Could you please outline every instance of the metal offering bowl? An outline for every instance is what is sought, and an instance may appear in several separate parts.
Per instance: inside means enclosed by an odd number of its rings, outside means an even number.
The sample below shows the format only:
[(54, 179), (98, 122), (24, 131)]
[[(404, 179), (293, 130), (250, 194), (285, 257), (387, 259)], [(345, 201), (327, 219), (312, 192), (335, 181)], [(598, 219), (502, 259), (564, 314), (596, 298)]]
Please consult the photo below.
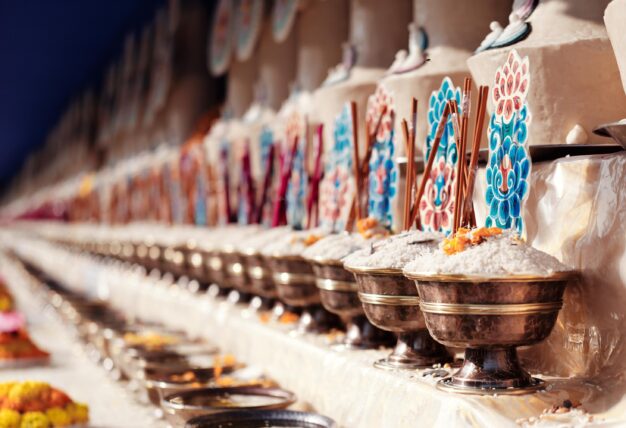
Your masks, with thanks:
[(318, 414), (286, 410), (237, 410), (215, 415), (207, 415), (194, 418), (188, 421), (184, 428), (222, 428), (227, 426), (233, 428), (268, 427), (274, 426), (279, 427), (308, 428), (337, 428), (338, 426), (332, 419)]
[(277, 290), (279, 298), (287, 304), (296, 307), (305, 307), (318, 304), (320, 303), (320, 295), (316, 283), (316, 278), (312, 268), (309, 262), (300, 256), (274, 256), (268, 259), (273, 272), (273, 277)]
[(233, 288), (245, 295), (248, 295), (253, 292), (253, 288), (251, 284), (244, 259), (241, 253), (232, 248), (225, 248), (220, 251), (222, 260), (225, 266), (226, 272), (225, 282), (228, 287)]
[(188, 243), (187, 247), (186, 258), (187, 274), (201, 283), (207, 284), (207, 275), (205, 263), (205, 254), (202, 250), (198, 249), (195, 244)]
[(303, 310), (299, 323), (298, 330), (302, 332), (311, 332), (322, 333), (340, 324), (337, 316), (325, 310), (321, 305), (321, 298), (319, 290), (316, 284), (316, 276), (310, 263), (302, 256), (273, 256), (268, 259), (273, 272), (273, 277), (277, 290), (279, 298), (286, 304)]
[(251, 285), (251, 289), (253, 293), (267, 299), (274, 299), (278, 297), (278, 295), (276, 287), (268, 261), (260, 252), (249, 248), (242, 253), (243, 264), (247, 273), (248, 279)]
[[(215, 379), (215, 367), (196, 367), (174, 368), (164, 367), (166, 368), (153, 368), (144, 370), (142, 379), (149, 401), (158, 408), (163, 397), (177, 392), (190, 389), (204, 388), (208, 387), (210, 382)], [(223, 374), (228, 374), (234, 371), (237, 367), (233, 365), (220, 368)], [(193, 374), (193, 380), (183, 380), (182, 377), (188, 373)]]
[(374, 363), (375, 367), (385, 369), (413, 369), (432, 366), (433, 364), (451, 361), (451, 356), (445, 348), (430, 337), (419, 305), (420, 301), (415, 285), (403, 275), (400, 269), (378, 269), (363, 267), (344, 266), (347, 270), (353, 273), (356, 279), (359, 291), (358, 295), (366, 315), (370, 322), (378, 328), (395, 333), (398, 339), (395, 348), (389, 356)]
[(421, 300), (421, 307), (430, 333), (439, 342), (448, 346), (465, 348), (465, 360), (461, 369), (440, 383), (441, 388), (466, 393), (490, 394), (497, 393), (521, 394), (535, 391), (542, 388), (542, 382), (530, 376), (520, 365), (515, 347), (531, 345), (542, 341), (550, 334), (562, 305), (562, 297), (567, 283), (575, 276), (573, 272), (558, 273), (548, 276), (511, 276), (494, 278), (458, 275), (445, 275), (405, 272), (406, 277), (415, 281)]
[(393, 344), (392, 339), (389, 334), (373, 326), (367, 319), (358, 296), (358, 287), (353, 274), (345, 269), (342, 262), (338, 260), (326, 260), (318, 258), (309, 260), (316, 276), (316, 284), (319, 290), (323, 307), (330, 312), (339, 316), (346, 326), (346, 334), (343, 339), (338, 345), (349, 348), (366, 349)]
[(277, 388), (243, 387), (227, 387), (225, 388), (203, 388), (183, 391), (168, 395), (161, 400), (161, 404), (166, 420), (174, 426), (182, 426), (189, 420), (195, 417), (226, 412), (239, 409), (258, 410), (268, 410), (285, 409), (296, 401), (296, 396), (291, 392)]

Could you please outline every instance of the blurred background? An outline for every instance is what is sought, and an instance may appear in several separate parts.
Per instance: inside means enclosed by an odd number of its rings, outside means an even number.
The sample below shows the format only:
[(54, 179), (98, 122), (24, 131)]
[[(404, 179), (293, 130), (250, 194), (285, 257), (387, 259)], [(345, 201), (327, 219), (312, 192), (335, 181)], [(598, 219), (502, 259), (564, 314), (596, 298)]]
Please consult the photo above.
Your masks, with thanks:
[[(94, 169), (122, 155), (106, 145), (107, 135), (97, 135), (109, 124), (109, 135), (141, 126), (139, 116), (147, 109), (139, 100), (161, 88), (193, 74), (205, 81), (195, 87), (205, 93), (199, 95), (205, 105), (219, 100), (224, 87), (221, 79), (210, 79), (206, 65), (206, 40), (210, 16), (215, 1), (194, 1), (168, 2), (164, 0), (113, 0), (104, 2), (27, 0), (0, 3), (0, 132), (0, 194), (3, 201), (26, 185), (27, 177), (38, 171), (37, 180), (44, 183), (29, 182), (29, 186), (47, 184), (77, 173)], [(115, 112), (115, 106), (134, 98), (138, 101), (131, 102), (130, 123), (121, 123), (115, 118), (107, 118), (107, 112)], [(184, 38), (195, 39), (195, 43), (186, 43), (188, 52), (174, 51)], [(67, 152), (67, 156), (53, 157), (60, 150)], [(179, 56), (175, 66), (171, 68), (174, 53)], [(187, 18), (186, 29), (177, 25)], [(186, 17), (193, 9), (195, 18)], [(158, 99), (152, 109), (158, 110)], [(211, 80), (211, 89), (206, 85)], [(183, 128), (191, 125), (179, 124)]]

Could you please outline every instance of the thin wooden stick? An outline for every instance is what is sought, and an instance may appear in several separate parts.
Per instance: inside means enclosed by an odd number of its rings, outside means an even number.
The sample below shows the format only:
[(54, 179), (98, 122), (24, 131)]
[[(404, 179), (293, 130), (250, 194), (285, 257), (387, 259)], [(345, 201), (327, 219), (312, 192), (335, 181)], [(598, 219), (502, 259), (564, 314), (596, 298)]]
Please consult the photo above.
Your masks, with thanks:
[(461, 205), (459, 196), (462, 188), (462, 176), (463, 172), (462, 163), (460, 159), (460, 151), (463, 150), (463, 143), (461, 139), (461, 133), (459, 125), (458, 110), (455, 105), (456, 112), (453, 115), (453, 120), (452, 120), (454, 131), (457, 147), (457, 159), (454, 196), (455, 200), (453, 219), (452, 233), (456, 233), (460, 222), (460, 209)]
[(418, 106), (418, 102), (416, 98), (412, 96), (411, 107), (411, 142), (410, 142), (412, 146), (415, 146), (416, 136), (417, 118)]
[(461, 143), (458, 151), (459, 155), (460, 172), (456, 175), (460, 185), (457, 189), (457, 193), (455, 195), (455, 210), (456, 218), (455, 231), (462, 225), (464, 209), (464, 198), (467, 181), (467, 162), (466, 158), (467, 144), (468, 123), (470, 114), (471, 98), (471, 92), (472, 78), (465, 78), (464, 83), (462, 103), (461, 122), (461, 126), (460, 135)]
[(410, 217), (412, 210), (412, 203), (411, 199), (413, 191), (414, 169), (414, 145), (412, 139), (409, 135), (408, 125), (406, 119), (402, 119), (402, 128), (404, 139), (407, 149), (407, 165), (405, 181), (404, 210), (404, 217), (403, 230), (408, 230), (411, 224)]
[(414, 208), (411, 219), (411, 224), (416, 223), (416, 228), (421, 229), (421, 220), (419, 217), (419, 205), (424, 192), (426, 183), (430, 175), (435, 158), (445, 129), (450, 112), (451, 107), (450, 102), (447, 102), (442, 113), (441, 119), (438, 125), (427, 163), (425, 167), (418, 191), (415, 200)]
[(375, 127), (373, 132), (368, 135), (368, 144), (364, 159), (362, 163), (361, 170), (362, 177), (367, 177), (369, 174), (369, 163), (373, 150), (376, 140), (376, 136), (378, 132), (382, 122), (382, 120), (387, 110), (387, 106), (385, 105), (382, 110), (379, 116)]
[(478, 110), (474, 132), (471, 157), (468, 172), (468, 180), (465, 195), (463, 218), (463, 225), (470, 221), (471, 216), (471, 212), (473, 208), (473, 192), (477, 170), (478, 158), (483, 129), (485, 115), (489, 89), (488, 86), (481, 86), (479, 89)]
[(354, 158), (353, 165), (355, 177), (356, 193), (356, 219), (359, 220), (362, 218), (361, 203), (362, 188), (361, 183), (361, 174), (358, 138), (358, 128), (357, 107), (356, 102), (352, 101), (350, 104), (352, 120), (353, 148), (353, 156)]

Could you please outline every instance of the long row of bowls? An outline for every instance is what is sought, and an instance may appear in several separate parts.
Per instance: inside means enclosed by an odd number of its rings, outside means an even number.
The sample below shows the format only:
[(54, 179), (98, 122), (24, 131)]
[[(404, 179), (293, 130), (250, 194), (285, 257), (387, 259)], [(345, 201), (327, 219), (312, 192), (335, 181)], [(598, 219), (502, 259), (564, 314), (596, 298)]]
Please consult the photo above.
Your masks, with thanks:
[(164, 416), (170, 425), (198, 428), (221, 427), (226, 420), (231, 427), (244, 426), (284, 426), (318, 428), (332, 428), (337, 426), (328, 418), (317, 414), (285, 410), (296, 402), (296, 397), (292, 392), (282, 389), (273, 381), (264, 377), (256, 370), (245, 367), (230, 356), (220, 356), (216, 347), (202, 341), (190, 339), (183, 333), (158, 325), (128, 320), (101, 301), (88, 300), (67, 290), (32, 265), (26, 265), (29, 272), (40, 280), (31, 282), (37, 287), (33, 292), (45, 294), (45, 298), (84, 344), (88, 355), (111, 373), (116, 380), (124, 381), (140, 400), (155, 405), (159, 416)]
[[(307, 260), (300, 256), (266, 256), (258, 251), (231, 250), (212, 241), (209, 232), (204, 240), (198, 228), (188, 228), (188, 239), (169, 245), (144, 235), (133, 239), (86, 240), (56, 239), (63, 244), (99, 255), (118, 258), (163, 271), (194, 277), (203, 285), (217, 287), (222, 295), (233, 289), (245, 297), (253, 294), (269, 300), (280, 299), (284, 304), (303, 310), (304, 330), (321, 331), (332, 323), (308, 310), (322, 303), (325, 309), (340, 317), (349, 324), (364, 313), (373, 326), (396, 335), (396, 346), (388, 357), (375, 363), (376, 367), (387, 369), (413, 369), (451, 362), (451, 353), (444, 347), (465, 349), (464, 362), (459, 370), (439, 383), (442, 389), (465, 393), (527, 393), (543, 388), (543, 382), (530, 376), (519, 364), (516, 348), (537, 343), (545, 339), (551, 332), (562, 304), (562, 297), (566, 284), (572, 277), (571, 273), (557, 274), (546, 277), (525, 277), (481, 278), (443, 275), (435, 276), (406, 275), (400, 270), (356, 268), (347, 269), (336, 261)], [(354, 335), (348, 334), (345, 344), (360, 347), (385, 343), (385, 338), (378, 330), (366, 329)]]

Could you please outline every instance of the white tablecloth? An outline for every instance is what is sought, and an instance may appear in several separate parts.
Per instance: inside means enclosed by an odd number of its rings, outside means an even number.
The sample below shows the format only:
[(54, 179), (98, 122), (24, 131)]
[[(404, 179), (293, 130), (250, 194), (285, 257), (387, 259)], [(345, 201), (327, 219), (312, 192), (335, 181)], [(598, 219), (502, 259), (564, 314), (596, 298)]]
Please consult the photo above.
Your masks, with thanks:
[[(549, 391), (523, 396), (468, 396), (442, 392), (435, 387), (436, 379), (422, 376), (423, 371), (401, 372), (382, 371), (372, 367), (372, 362), (390, 351), (332, 351), (324, 336), (295, 336), (287, 332), (286, 326), (264, 324), (242, 307), (204, 295), (192, 294), (163, 280), (152, 280), (139, 271), (129, 274), (127, 270), (99, 262), (88, 256), (72, 254), (43, 242), (26, 240), (13, 244), (17, 252), (75, 290), (108, 299), (113, 305), (132, 315), (183, 329), (192, 335), (200, 335), (245, 362), (262, 368), (283, 386), (297, 393), (300, 399), (308, 402), (316, 411), (329, 416), (347, 428), (414, 427), (518, 427), (517, 419), (539, 416), (543, 410), (568, 399), (582, 402), (586, 408), (596, 413), (594, 426), (626, 426), (625, 411), (626, 403), (622, 398), (608, 403), (608, 392), (582, 379), (550, 379)], [(580, 426), (573, 421), (567, 425), (549, 424), (541, 426)]]

